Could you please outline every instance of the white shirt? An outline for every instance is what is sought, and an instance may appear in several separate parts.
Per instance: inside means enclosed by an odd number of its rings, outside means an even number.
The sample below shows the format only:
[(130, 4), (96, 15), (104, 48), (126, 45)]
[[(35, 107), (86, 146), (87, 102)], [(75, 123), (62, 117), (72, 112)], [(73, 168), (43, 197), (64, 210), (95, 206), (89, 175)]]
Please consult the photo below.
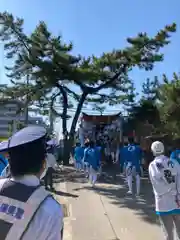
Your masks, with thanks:
[[(46, 199), (37, 212), (33, 220), (30, 224), (30, 225), (23, 238), (23, 240), (61, 240), (61, 230), (63, 226), (63, 214), (62, 207), (52, 198), (50, 197)], [(22, 178), (16, 179), (12, 178), (13, 181), (22, 183), (28, 186), (36, 186), (40, 184), (39, 179), (35, 176), (31, 175)], [(0, 182), (0, 189), (1, 189), (4, 183), (8, 179), (1, 179)]]
[(48, 167), (52, 167), (54, 170), (56, 165), (56, 160), (54, 155), (50, 153), (48, 153), (47, 156), (47, 163)]
[[(170, 163), (170, 159), (163, 155), (157, 157), (150, 163), (149, 168), (149, 173), (150, 179), (152, 184), (155, 197), (156, 212), (169, 212), (179, 208), (176, 202), (176, 198), (177, 196), (180, 192), (180, 166), (177, 162), (173, 161), (173, 165), (169, 164)], [(169, 183), (166, 177), (166, 173), (168, 170), (169, 172), (172, 177), (168, 178), (170, 179)], [(174, 182), (170, 180), (174, 179)]]

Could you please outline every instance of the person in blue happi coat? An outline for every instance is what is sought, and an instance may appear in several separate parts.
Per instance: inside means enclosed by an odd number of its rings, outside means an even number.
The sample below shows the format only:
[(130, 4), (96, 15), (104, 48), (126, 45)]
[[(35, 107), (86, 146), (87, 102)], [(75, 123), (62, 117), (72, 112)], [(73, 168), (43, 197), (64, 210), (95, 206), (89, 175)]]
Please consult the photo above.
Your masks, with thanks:
[(1, 153), (0, 156), (0, 174), (1, 176), (4, 170), (8, 165), (8, 161)]
[(96, 148), (98, 160), (99, 162), (99, 173), (101, 176), (102, 170), (102, 164), (101, 166), (102, 158), (102, 148), (99, 140), (98, 142), (97, 140), (96, 144), (95, 148)]
[(92, 185), (93, 186), (94, 186), (97, 180), (97, 175), (99, 167), (100, 161), (99, 163), (99, 158), (98, 156), (96, 146), (95, 148), (94, 143), (95, 142), (91, 141), (90, 140), (89, 145), (85, 150), (84, 155), (84, 162), (87, 162), (89, 165), (89, 180)]
[(180, 165), (180, 149), (177, 149), (175, 150), (171, 153), (170, 158), (172, 160), (176, 160)]
[(82, 166), (82, 162), (84, 155), (84, 147), (81, 146), (80, 143), (77, 143), (75, 148), (74, 153), (75, 164), (76, 170), (79, 170), (77, 171), (81, 170)]
[(120, 172), (123, 173), (123, 174), (125, 178), (125, 183), (127, 183), (126, 168), (127, 162), (125, 158), (126, 157), (126, 153), (128, 144), (128, 142), (124, 142), (124, 145), (122, 146), (120, 146), (119, 151), (119, 160), (120, 168)]
[(82, 161), (82, 166), (84, 171), (87, 178), (89, 177), (89, 164), (86, 157), (85, 156), (86, 153), (88, 148), (89, 148), (90, 140), (88, 139), (87, 138), (84, 144), (84, 153)]
[(124, 146), (120, 146), (119, 151), (119, 158), (120, 170), (122, 174), (124, 171), (124, 167), (126, 162), (125, 157), (125, 155), (127, 144), (122, 145)]
[(2, 151), (1, 153), (1, 149), (2, 149), (5, 147), (3, 146), (7, 144), (7, 141), (4, 141), (0, 143), (0, 175), (1, 177), (5, 177), (4, 174), (5, 171), (4, 171), (8, 166), (9, 165), (8, 160), (6, 156), (5, 152)]
[(139, 145), (135, 144), (134, 139), (133, 137), (129, 137), (128, 140), (129, 144), (125, 149), (124, 153), (124, 157), (126, 162), (126, 172), (128, 184), (129, 189), (128, 193), (131, 194), (132, 194), (132, 187), (133, 175), (136, 179), (136, 192), (138, 196), (140, 193), (140, 178), (141, 168), (142, 154), (142, 150)]

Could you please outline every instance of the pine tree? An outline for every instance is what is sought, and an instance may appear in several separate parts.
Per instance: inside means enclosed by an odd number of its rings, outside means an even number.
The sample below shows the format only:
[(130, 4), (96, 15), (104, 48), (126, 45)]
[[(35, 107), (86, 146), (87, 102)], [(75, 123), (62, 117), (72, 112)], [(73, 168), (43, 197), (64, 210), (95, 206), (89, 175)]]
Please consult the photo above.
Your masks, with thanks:
[(156, 77), (152, 80), (151, 81), (148, 77), (146, 80), (143, 84), (142, 87), (142, 95), (143, 93), (142, 99), (148, 100), (149, 101), (153, 101), (153, 103), (156, 99), (157, 101), (158, 95), (157, 97), (158, 91), (158, 87), (159, 89), (160, 85), (159, 81), (157, 77)]
[[(118, 104), (127, 98), (128, 76), (129, 71), (134, 67), (147, 70), (152, 70), (155, 63), (163, 60), (163, 54), (159, 52), (163, 47), (170, 43), (170, 34), (176, 31), (176, 24), (169, 25), (157, 33), (154, 37), (150, 37), (145, 33), (140, 33), (136, 38), (126, 38), (129, 46), (123, 50), (117, 49), (107, 53), (103, 53), (100, 57), (90, 56), (87, 59), (79, 55), (75, 57), (72, 53), (73, 46), (72, 43), (67, 44), (62, 41), (62, 36), (55, 36), (49, 31), (47, 26), (44, 22), (40, 22), (35, 29), (30, 35), (26, 35), (23, 28), (24, 20), (19, 18), (15, 18), (12, 14), (5, 12), (0, 14), (0, 21), (1, 27), (0, 34), (0, 38), (4, 43), (4, 48), (6, 52), (6, 57), (12, 60), (14, 63), (12, 67), (7, 67), (8, 75), (13, 84), (13, 87), (8, 87), (7, 92), (13, 97), (19, 97), (26, 99), (32, 103), (39, 103), (42, 108), (50, 108), (63, 118), (63, 132), (65, 132), (67, 115), (68, 108), (72, 106), (71, 101), (77, 103), (76, 111), (74, 116), (69, 134), (68, 142), (72, 146), (76, 126), (81, 110), (85, 102), (89, 97), (93, 101), (104, 101), (110, 104)], [(58, 114), (54, 105), (58, 103), (62, 105), (62, 111)], [(22, 81), (28, 74), (31, 77), (28, 86)], [(79, 94), (73, 90), (72, 85), (78, 86), (80, 90)]]
[(159, 102), (158, 106), (160, 114), (161, 119), (163, 123), (164, 129), (165, 132), (170, 134), (174, 138), (180, 138), (180, 120), (179, 122), (180, 116), (180, 78), (179, 74), (174, 73), (172, 79), (169, 80), (166, 75), (163, 75), (163, 83), (159, 89)]

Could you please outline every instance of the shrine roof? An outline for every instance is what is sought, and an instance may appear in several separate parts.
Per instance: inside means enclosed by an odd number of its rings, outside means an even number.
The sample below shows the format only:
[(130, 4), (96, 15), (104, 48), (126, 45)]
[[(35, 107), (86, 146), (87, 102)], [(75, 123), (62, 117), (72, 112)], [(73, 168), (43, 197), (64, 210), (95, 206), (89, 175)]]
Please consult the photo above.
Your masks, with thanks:
[(82, 113), (82, 118), (84, 121), (96, 123), (102, 123), (106, 124), (110, 123), (120, 117), (121, 113), (119, 112), (118, 114), (108, 115), (89, 115), (85, 113)]

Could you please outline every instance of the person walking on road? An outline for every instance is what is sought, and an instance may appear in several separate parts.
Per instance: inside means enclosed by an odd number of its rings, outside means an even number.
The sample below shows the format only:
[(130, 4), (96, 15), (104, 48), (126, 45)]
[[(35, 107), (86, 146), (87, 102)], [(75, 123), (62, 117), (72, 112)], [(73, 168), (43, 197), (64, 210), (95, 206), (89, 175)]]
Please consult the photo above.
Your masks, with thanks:
[[(8, 154), (5, 152), (1, 152), (0, 155), (0, 177), (2, 177), (6, 176), (6, 172), (8, 168), (9, 164), (8, 161)], [(7, 146), (7, 141), (4, 141), (0, 143), (0, 148), (4, 148), (2, 147)]]
[(81, 171), (82, 169), (82, 162), (84, 154), (84, 148), (79, 144), (81, 143), (77, 143), (75, 148), (74, 153), (75, 167), (77, 171)]
[(102, 148), (99, 140), (98, 142), (97, 140), (95, 148), (96, 149), (97, 159), (98, 157), (99, 166), (98, 173), (100, 177), (102, 173)]
[(128, 146), (124, 148), (124, 156), (126, 168), (126, 173), (128, 184), (128, 189), (129, 187), (128, 194), (132, 194), (132, 187), (133, 177), (135, 177), (136, 181), (136, 195), (139, 196), (140, 192), (140, 177), (141, 169), (142, 151), (140, 147), (134, 143), (134, 139), (133, 137), (129, 137), (128, 140), (129, 141), (129, 145)]
[(89, 170), (89, 182), (93, 185), (91, 186), (95, 186), (96, 180), (97, 182), (97, 177), (99, 166), (100, 162), (99, 164), (99, 159), (96, 148), (95, 149), (94, 142), (92, 141), (90, 141), (89, 146), (85, 151), (84, 156), (84, 160), (86, 163), (87, 161), (90, 167)]
[(0, 197), (1, 201), (0, 206), (0, 239), (3, 240), (47, 240), (61, 240), (63, 231), (63, 214), (62, 207), (44, 187), (40, 185), (40, 181), (44, 176), (46, 172), (46, 164), (45, 160), (46, 156), (46, 128), (35, 126), (31, 126), (24, 128), (17, 132), (9, 139), (7, 143), (0, 151), (9, 153), (9, 162), (11, 174), (11, 178), (0, 179)]
[(170, 159), (164, 155), (164, 146), (162, 142), (156, 141), (151, 144), (151, 149), (155, 158), (149, 165), (149, 175), (153, 188), (155, 199), (156, 214), (158, 215), (164, 232), (164, 239), (169, 240), (175, 240), (174, 233), (174, 227), (176, 230), (176, 234), (180, 240), (180, 197), (179, 199), (180, 193), (180, 166), (177, 162)]
[(53, 186), (53, 172), (54, 174), (56, 167), (55, 169), (56, 165), (56, 161), (55, 157), (53, 153), (53, 146), (50, 146), (47, 150), (47, 154), (46, 158), (47, 164), (47, 171), (45, 176), (44, 179), (46, 190), (54, 191), (55, 190)]
[(170, 159), (175, 160), (180, 164), (180, 149), (177, 149), (173, 151), (170, 156)]
[(90, 145), (90, 141), (88, 138), (85, 142), (84, 147), (84, 153), (82, 161), (83, 169), (85, 173), (87, 179), (88, 178), (89, 178), (90, 167), (89, 164), (88, 159), (86, 155), (87, 150), (88, 151)]

